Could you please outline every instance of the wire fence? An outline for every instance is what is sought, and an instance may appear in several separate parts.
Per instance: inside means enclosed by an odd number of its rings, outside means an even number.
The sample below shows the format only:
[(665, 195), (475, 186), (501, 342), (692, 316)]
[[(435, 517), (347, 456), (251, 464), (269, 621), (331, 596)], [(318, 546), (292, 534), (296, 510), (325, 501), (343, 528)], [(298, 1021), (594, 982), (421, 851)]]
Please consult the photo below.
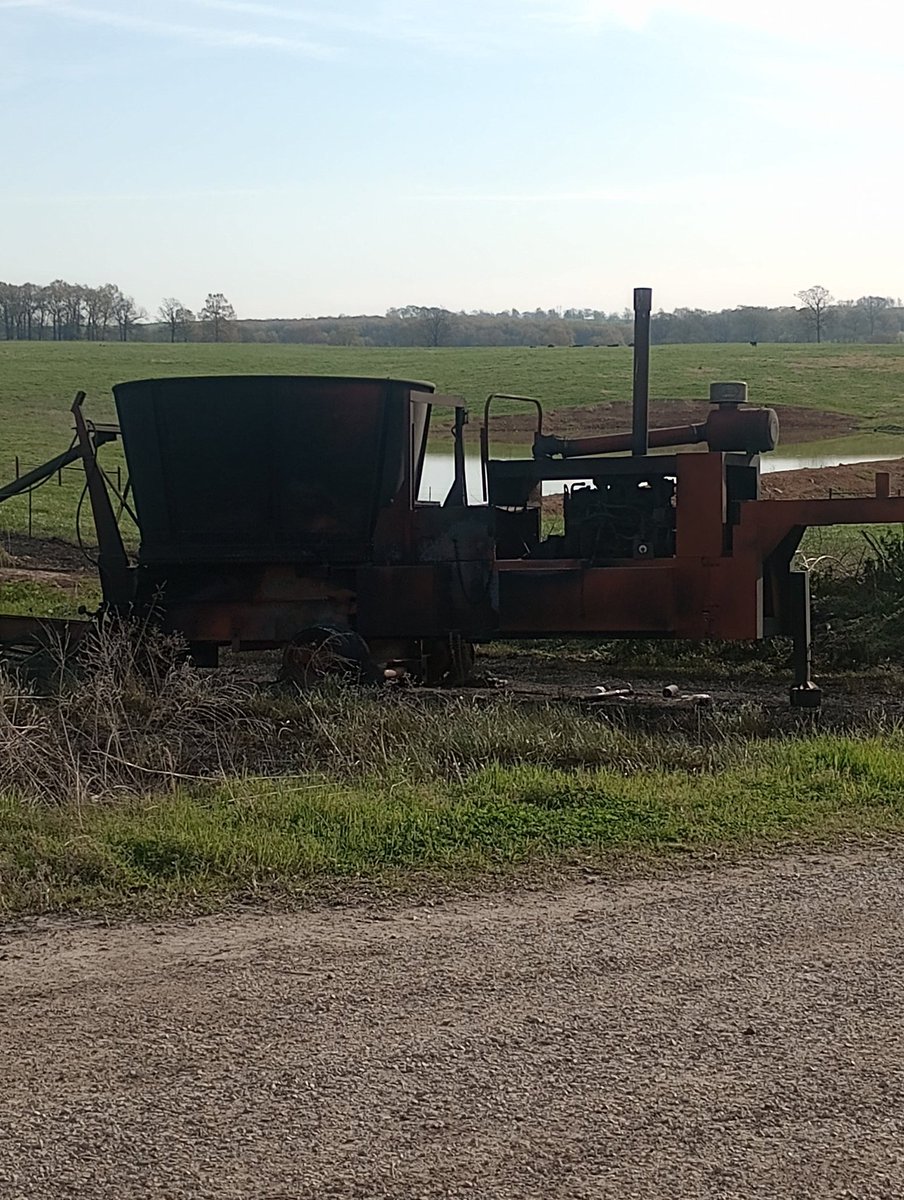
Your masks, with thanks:
[[(61, 539), (74, 543), (95, 544), (95, 534), (87, 498), (86, 476), (81, 460), (61, 467), (51, 475), (0, 503), (0, 530), (6, 535), (18, 535), (33, 539)], [(126, 506), (120, 498), (128, 494), (128, 482), (121, 464), (106, 464), (104, 468), (115, 510), (121, 515)], [(0, 463), (0, 484), (13, 483), (34, 468), (17, 455), (5, 463)]]

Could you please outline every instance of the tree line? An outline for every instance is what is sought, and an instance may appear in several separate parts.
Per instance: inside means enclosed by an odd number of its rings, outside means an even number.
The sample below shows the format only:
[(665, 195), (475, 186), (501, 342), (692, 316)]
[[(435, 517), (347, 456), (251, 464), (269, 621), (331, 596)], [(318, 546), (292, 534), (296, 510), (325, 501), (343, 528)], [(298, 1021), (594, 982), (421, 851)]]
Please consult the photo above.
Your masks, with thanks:
[(56, 280), (47, 285), (0, 283), (0, 333), (5, 340), (58, 341), (158, 340), (166, 334), (170, 340), (225, 340), (235, 321), (235, 310), (222, 293), (210, 293), (197, 315), (176, 298), (167, 298), (162, 301), (154, 318), (118, 285), (109, 283), (94, 287)]
[[(443, 307), (411, 305), (387, 310), (383, 315), (350, 315), (241, 321), (223, 292), (210, 292), (196, 314), (176, 297), (165, 297), (152, 316), (114, 283), (92, 288), (57, 280), (47, 286), (0, 283), (0, 335), (7, 340), (236, 341), (242, 342), (385, 347), (420, 346), (618, 346), (631, 344), (634, 320), (629, 309), (613, 312), (583, 308), (454, 312)], [(742, 306), (716, 311), (680, 307), (668, 312), (660, 310), (652, 317), (652, 340), (657, 344), (733, 342), (862, 342), (887, 343), (904, 341), (904, 309), (900, 299), (875, 294), (837, 302), (826, 287), (815, 285), (796, 294), (798, 304), (778, 307)]]

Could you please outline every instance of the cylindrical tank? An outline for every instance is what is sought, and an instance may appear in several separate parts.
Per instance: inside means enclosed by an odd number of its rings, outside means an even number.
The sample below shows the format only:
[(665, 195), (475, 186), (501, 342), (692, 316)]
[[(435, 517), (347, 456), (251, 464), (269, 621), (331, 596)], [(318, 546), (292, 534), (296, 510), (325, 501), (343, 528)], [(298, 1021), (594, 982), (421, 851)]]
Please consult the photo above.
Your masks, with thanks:
[(366, 557), (378, 511), (393, 501), (408, 506), (416, 492), (428, 417), (427, 404), (411, 403), (412, 393), (433, 393), (433, 384), (397, 380), (337, 377), (248, 375), (154, 379), (118, 384), (113, 388), (141, 535), (141, 563), (240, 562), (354, 562)]

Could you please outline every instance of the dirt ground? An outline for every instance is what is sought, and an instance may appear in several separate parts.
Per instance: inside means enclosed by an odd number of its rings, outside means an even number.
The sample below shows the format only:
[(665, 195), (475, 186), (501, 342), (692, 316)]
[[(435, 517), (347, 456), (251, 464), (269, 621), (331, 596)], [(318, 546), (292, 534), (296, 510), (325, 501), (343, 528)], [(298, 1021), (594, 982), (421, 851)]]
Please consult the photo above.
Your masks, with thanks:
[(874, 848), (696, 869), (628, 881), (589, 875), (557, 889), (423, 906), (285, 915), (241, 915), (110, 929), (47, 924), (7, 931), (0, 949), (3, 1087), (0, 1091), (0, 1194), (12, 1200), (162, 1197), (171, 1200), (518, 1198), (649, 1198), (901, 1197), (904, 1177), (904, 966), (904, 851)]
[[(564, 437), (576, 437), (626, 432), (631, 430), (631, 405), (625, 402), (601, 402), (593, 405), (570, 406), (544, 414), (544, 432)], [(849, 415), (791, 406), (775, 405), (779, 419), (782, 443), (789, 445), (851, 435), (859, 430), (857, 419)], [(667, 427), (699, 423), (706, 420), (709, 410), (707, 402), (672, 399), (653, 399), (650, 403), (650, 427)], [(492, 441), (514, 445), (530, 445), (537, 416), (525, 406), (524, 412), (492, 416), (490, 428)]]
[(80, 548), (76, 545), (58, 538), (29, 537), (23, 534), (4, 531), (0, 542), (3, 552), (0, 566), (26, 572), (43, 571), (62, 572), (76, 576), (96, 573)]
[(762, 496), (772, 499), (821, 499), (833, 496), (875, 495), (875, 474), (886, 471), (890, 477), (890, 495), (895, 496), (904, 493), (904, 458), (897, 459), (822, 468), (777, 472), (762, 476)]
[(62, 571), (46, 568), (17, 567), (0, 567), (0, 585), (24, 582), (39, 582), (68, 591), (76, 590), (85, 578), (86, 572), (74, 572)]

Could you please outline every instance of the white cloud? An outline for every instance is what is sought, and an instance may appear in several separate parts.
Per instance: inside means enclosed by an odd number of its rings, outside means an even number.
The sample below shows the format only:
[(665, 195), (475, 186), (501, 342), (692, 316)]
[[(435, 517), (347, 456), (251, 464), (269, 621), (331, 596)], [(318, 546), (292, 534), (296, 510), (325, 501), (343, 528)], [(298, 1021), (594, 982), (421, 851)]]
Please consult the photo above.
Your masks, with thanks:
[(485, 54), (523, 44), (537, 33), (525, 24), (522, 7), (518, 0), (489, 0), (488, 4), (475, 0), (381, 0), (371, 3), (361, 3), (356, 0), (339, 0), (332, 4), (314, 1), (290, 6), (265, 0), (188, 0), (194, 7), (247, 19), (257, 26), (265, 24), (269, 29), (301, 24), (320, 31), (343, 46), (350, 38), (361, 37), (370, 41), (407, 43), (451, 53)]

